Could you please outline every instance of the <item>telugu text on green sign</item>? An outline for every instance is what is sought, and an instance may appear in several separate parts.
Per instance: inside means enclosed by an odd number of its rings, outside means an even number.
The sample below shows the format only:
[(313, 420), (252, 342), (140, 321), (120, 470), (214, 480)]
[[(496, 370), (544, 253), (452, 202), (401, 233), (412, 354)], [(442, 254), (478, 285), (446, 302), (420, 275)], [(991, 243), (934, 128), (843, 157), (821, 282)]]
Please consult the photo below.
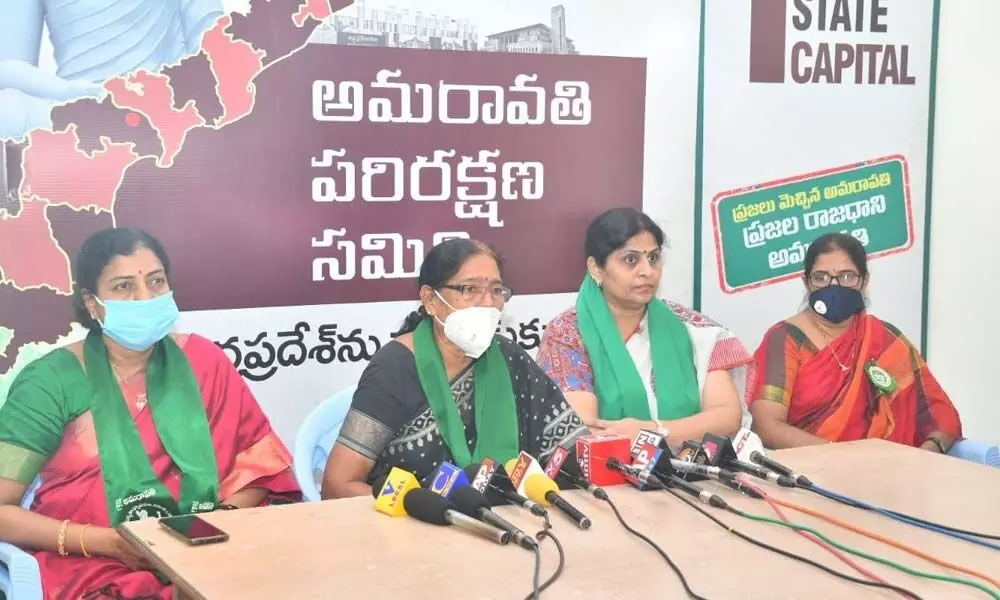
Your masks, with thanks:
[(801, 272), (806, 249), (813, 240), (826, 233), (837, 231), (851, 234), (863, 244), (870, 255), (906, 248), (911, 243), (905, 162), (901, 156), (843, 170), (809, 176), (777, 185), (720, 196), (716, 201), (713, 213), (721, 283), (728, 293)]

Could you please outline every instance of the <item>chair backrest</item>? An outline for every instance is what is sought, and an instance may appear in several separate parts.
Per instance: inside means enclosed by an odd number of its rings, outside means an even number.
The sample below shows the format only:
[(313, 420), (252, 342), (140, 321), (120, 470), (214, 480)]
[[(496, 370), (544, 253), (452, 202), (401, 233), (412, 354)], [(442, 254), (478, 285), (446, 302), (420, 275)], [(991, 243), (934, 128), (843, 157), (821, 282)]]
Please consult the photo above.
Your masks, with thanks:
[(323, 402), (312, 411), (303, 424), (296, 436), (294, 448), (294, 473), (306, 501), (320, 501), (320, 491), (317, 483), (325, 468), (327, 460), (351, 405), (356, 386), (352, 386), (339, 392)]
[(1000, 469), (1000, 448), (998, 445), (975, 440), (963, 439), (955, 442), (949, 452), (949, 456), (971, 461)]

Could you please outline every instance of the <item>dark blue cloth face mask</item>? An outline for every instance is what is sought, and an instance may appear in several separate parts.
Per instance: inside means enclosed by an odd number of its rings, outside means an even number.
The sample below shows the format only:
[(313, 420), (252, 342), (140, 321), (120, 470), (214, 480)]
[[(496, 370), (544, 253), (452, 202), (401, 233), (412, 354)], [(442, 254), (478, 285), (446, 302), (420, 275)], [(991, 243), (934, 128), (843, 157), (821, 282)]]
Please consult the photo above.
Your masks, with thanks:
[(815, 313), (832, 323), (841, 323), (865, 308), (864, 299), (860, 291), (854, 288), (837, 285), (829, 285), (812, 292), (809, 297), (809, 305)]

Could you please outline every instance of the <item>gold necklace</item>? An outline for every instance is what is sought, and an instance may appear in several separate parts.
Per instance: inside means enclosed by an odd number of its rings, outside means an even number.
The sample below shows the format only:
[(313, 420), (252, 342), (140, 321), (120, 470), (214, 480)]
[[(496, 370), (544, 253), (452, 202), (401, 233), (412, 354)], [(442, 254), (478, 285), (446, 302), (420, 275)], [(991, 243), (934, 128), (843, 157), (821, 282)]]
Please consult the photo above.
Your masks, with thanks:
[(846, 372), (849, 371), (849, 367), (842, 362), (834, 349), (830, 345), (833, 340), (829, 333), (818, 323), (814, 323), (817, 329), (826, 341), (826, 346), (829, 347), (834, 357), (842, 372)]
[(137, 411), (141, 412), (145, 408), (148, 403), (147, 393), (136, 394), (134, 389), (128, 384), (128, 381), (140, 373), (145, 372), (145, 368), (139, 370), (128, 377), (124, 378), (116, 367), (112, 364), (112, 369), (119, 383), (124, 386), (129, 393), (135, 396), (134, 404), (136, 407)]

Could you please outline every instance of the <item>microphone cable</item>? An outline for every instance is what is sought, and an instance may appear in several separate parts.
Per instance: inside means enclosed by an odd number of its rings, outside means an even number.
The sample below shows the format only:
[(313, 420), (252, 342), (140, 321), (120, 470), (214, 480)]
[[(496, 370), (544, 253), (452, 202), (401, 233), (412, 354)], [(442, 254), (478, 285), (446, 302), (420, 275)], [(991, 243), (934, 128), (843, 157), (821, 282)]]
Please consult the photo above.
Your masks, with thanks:
[[(834, 525), (899, 549), (939, 566), (970, 575), (987, 582), (1000, 589), (1000, 580), (971, 569), (941, 559), (888, 537), (868, 530), (825, 514), (819, 511), (790, 502), (772, 497), (758, 488), (758, 490), (774, 511), (786, 521), (779, 507), (785, 507), (827, 522)], [(798, 532), (804, 535), (804, 532)], [(745, 481), (744, 485), (748, 485)]]
[(564, 548), (560, 542), (551, 532), (551, 522), (547, 513), (543, 517), (543, 529), (536, 534), (535, 538), (540, 542), (544, 541), (546, 538), (550, 539), (556, 547), (558, 555), (558, 561), (556, 569), (550, 577), (540, 584), (539, 582), (541, 567), (541, 551), (540, 546), (533, 549), (536, 557), (532, 592), (525, 597), (525, 600), (538, 600), (540, 594), (553, 584), (561, 575), (564, 569), (565, 563), (565, 555)]
[(1000, 539), (1000, 537), (996, 536), (961, 530), (947, 526), (917, 518), (890, 510), (878, 507), (850, 497), (827, 490), (815, 484), (810, 484), (806, 489), (826, 498), (852, 507), (875, 512), (887, 517), (916, 527), (935, 532), (982, 546), (995, 550), (1000, 550), (1000, 545), (986, 541), (986, 539)]
[(534, 569), (532, 583), (532, 591), (526, 598), (526, 600), (538, 600), (541, 592), (540, 583), (541, 561), (541, 549), (536, 545), (532, 550), (534, 555)]
[(671, 559), (664, 550), (651, 539), (627, 524), (617, 507), (609, 497), (604, 497), (603, 499), (612, 509), (617, 519), (626, 530), (645, 542), (657, 551), (676, 575), (689, 598), (693, 600), (708, 600), (693, 591), (689, 585), (687, 580), (683, 573)]
[[(717, 518), (672, 488), (668, 487), (667, 491), (726, 531), (756, 546), (773, 552), (790, 559), (810, 565), (840, 579), (861, 585), (888, 590), (911, 597), (915, 600), (923, 600), (918, 594), (891, 584), (865, 580), (835, 570), (810, 559), (800, 556), (760, 541), (733, 528)], [(736, 511), (731, 507), (727, 505), (727, 510)]]
[[(1000, 546), (983, 542), (983, 539), (1000, 540), (1000, 535), (984, 533), (966, 530), (926, 520), (897, 511), (880, 508), (844, 495), (836, 493), (818, 486), (806, 477), (798, 476), (795, 480), (797, 486), (827, 498), (853, 507), (876, 512), (883, 515), (918, 527), (922, 526), (946, 535), (957, 534), (951, 536), (999, 550)], [(768, 469), (791, 477), (793, 473), (791, 469), (768, 457), (759, 458), (751, 456), (752, 461)], [(974, 538), (983, 538), (978, 540), (965, 538), (961, 536), (970, 536)]]

